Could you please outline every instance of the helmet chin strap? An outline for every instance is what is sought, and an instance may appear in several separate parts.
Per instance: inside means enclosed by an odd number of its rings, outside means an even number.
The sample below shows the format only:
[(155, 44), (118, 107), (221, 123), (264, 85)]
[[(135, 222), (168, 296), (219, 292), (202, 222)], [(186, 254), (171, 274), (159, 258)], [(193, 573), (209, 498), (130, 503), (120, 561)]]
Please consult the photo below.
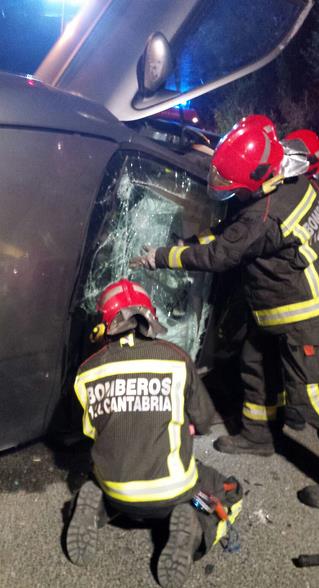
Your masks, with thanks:
[(247, 191), (247, 194), (240, 194), (238, 191), (237, 195), (240, 200), (244, 202), (250, 199), (256, 199), (261, 198), (268, 195), (276, 190), (278, 186), (284, 182), (286, 176), (279, 174), (273, 177), (272, 177), (264, 182), (261, 186), (259, 190), (255, 192), (251, 192)]
[(283, 174), (279, 174), (267, 180), (262, 184), (261, 188), (262, 194), (267, 195), (271, 193), (276, 190), (278, 186), (284, 182), (285, 177)]
[(264, 182), (261, 187), (261, 191), (263, 195), (267, 195), (271, 193), (277, 189), (278, 185), (282, 184), (286, 178), (296, 177), (304, 174), (308, 170), (309, 164), (305, 154), (298, 153), (291, 150), (289, 154), (286, 152), (283, 159), (280, 170), (280, 173)]

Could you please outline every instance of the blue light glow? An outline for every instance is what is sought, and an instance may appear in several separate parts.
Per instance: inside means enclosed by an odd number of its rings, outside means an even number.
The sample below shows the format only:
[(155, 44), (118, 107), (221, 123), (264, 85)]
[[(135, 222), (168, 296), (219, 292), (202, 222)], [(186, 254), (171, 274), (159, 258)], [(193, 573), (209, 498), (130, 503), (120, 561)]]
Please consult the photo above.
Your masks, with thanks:
[(179, 109), (189, 109), (191, 106), (191, 102), (189, 99), (188, 101), (184, 101), (175, 106), (174, 107), (174, 108)]
[(85, 4), (89, 0), (46, 0), (46, 3), (50, 5), (55, 4), (55, 5), (60, 4), (62, 5), (64, 3), (65, 5), (72, 6), (80, 6)]

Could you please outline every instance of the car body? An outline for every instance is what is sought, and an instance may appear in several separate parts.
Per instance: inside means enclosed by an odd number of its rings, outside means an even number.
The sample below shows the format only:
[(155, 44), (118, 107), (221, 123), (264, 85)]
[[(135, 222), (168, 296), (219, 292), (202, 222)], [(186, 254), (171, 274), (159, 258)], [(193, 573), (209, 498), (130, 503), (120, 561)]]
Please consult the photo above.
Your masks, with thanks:
[[(247, 37), (242, 45), (244, 57), (228, 63), (231, 45), (220, 46), (230, 12), (223, 10), (223, 3), (208, 2), (214, 15), (223, 13), (224, 31), (217, 30), (218, 74), (212, 77), (209, 57), (197, 68), (201, 55), (197, 45), (202, 42), (194, 34), (209, 17), (208, 5), (198, 0), (153, 3), (151, 12), (147, 0), (91, 0), (68, 28), (32, 78), (0, 73), (0, 195), (2, 206), (0, 225), (1, 301), (0, 320), (1, 409), (0, 450), (13, 447), (43, 435), (60, 416), (58, 410), (62, 400), (68, 399), (77, 365), (91, 352), (88, 336), (96, 318), (95, 297), (108, 282), (126, 276), (143, 283), (157, 307), (160, 320), (168, 327), (168, 338), (183, 346), (205, 372), (211, 365), (210, 326), (211, 292), (215, 276), (199, 273), (157, 271), (153, 273), (129, 270), (128, 261), (146, 242), (155, 246), (174, 243), (174, 235), (190, 236), (218, 220), (221, 211), (213, 208), (206, 193), (207, 160), (200, 162), (191, 145), (197, 141), (196, 129), (182, 134), (158, 131), (158, 121), (150, 122), (152, 115), (246, 74), (267, 62), (281, 50), (301, 25), (312, 5), (311, 0), (270, 0), (280, 32), (276, 37), (270, 27), (274, 20), (268, 20), (260, 51), (252, 58)], [(192, 75), (182, 76), (185, 59), (196, 65)], [(187, 31), (190, 32), (192, 55), (184, 52)], [(270, 3), (259, 0), (261, 17)], [(267, 54), (267, 35), (275, 38)], [(159, 68), (154, 78), (152, 67), (154, 58)], [(204, 83), (199, 83), (205, 73), (205, 62), (209, 70)], [(180, 82), (172, 82), (177, 67)], [(237, 16), (244, 18), (243, 6)], [(145, 133), (145, 118), (149, 124)]]

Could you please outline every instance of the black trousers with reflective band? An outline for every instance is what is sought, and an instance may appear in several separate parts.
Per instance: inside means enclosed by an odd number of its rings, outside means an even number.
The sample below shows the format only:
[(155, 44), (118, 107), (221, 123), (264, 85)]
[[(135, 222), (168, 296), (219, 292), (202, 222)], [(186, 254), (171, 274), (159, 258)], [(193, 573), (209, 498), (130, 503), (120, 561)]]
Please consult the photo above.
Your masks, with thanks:
[(319, 429), (319, 320), (313, 320), (300, 323), (286, 333), (281, 335), (279, 342), (284, 381), (287, 394), (288, 404), (296, 408), (306, 422), (318, 429)]
[(251, 441), (263, 443), (271, 442), (281, 424), (283, 412), (277, 409), (278, 401), (285, 390), (287, 405), (293, 407), (307, 422), (319, 429), (319, 319), (312, 319), (294, 324), (266, 329), (259, 328), (254, 323), (250, 322), (246, 341), (243, 346), (241, 361), (241, 375), (244, 387), (244, 402), (242, 422), (243, 427), (242, 434)]
[[(199, 477), (195, 487), (188, 496), (176, 497), (174, 505), (165, 506), (162, 501), (159, 505), (157, 502), (149, 503), (126, 503), (114, 500), (104, 494), (105, 502), (105, 515), (103, 518), (103, 525), (111, 521), (116, 512), (123, 514), (132, 519), (160, 519), (167, 518), (177, 504), (184, 503), (189, 503), (191, 499), (199, 490), (215, 496), (227, 507), (232, 505), (242, 498), (242, 489), (239, 483), (236, 491), (226, 493), (224, 489), (224, 482), (230, 479), (221, 474), (216, 470), (197, 461)], [(214, 515), (208, 515), (195, 510), (203, 532), (203, 539), (200, 548), (200, 555), (204, 554), (212, 547), (216, 534), (217, 526), (220, 520)]]

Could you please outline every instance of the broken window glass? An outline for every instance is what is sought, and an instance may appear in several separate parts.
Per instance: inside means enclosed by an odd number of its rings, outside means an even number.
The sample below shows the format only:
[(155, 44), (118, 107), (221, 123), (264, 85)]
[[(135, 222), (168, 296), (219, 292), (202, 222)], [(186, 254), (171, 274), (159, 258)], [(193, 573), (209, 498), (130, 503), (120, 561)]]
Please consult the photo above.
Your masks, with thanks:
[(176, 244), (177, 236), (186, 238), (209, 226), (212, 215), (212, 205), (207, 196), (205, 185), (196, 181), (184, 170), (176, 169), (135, 153), (125, 157), (122, 165), (107, 186), (99, 205), (103, 211), (102, 220), (84, 289), (82, 308), (88, 313), (95, 313), (96, 298), (107, 284), (124, 277), (141, 283), (149, 294), (157, 311), (158, 320), (169, 330), (164, 338), (174, 342), (183, 348), (195, 359), (199, 349), (209, 310), (209, 295), (213, 275), (202, 272), (196, 272), (161, 270), (152, 271), (139, 269), (130, 269), (128, 265), (131, 258), (141, 253), (145, 244), (156, 247)]

